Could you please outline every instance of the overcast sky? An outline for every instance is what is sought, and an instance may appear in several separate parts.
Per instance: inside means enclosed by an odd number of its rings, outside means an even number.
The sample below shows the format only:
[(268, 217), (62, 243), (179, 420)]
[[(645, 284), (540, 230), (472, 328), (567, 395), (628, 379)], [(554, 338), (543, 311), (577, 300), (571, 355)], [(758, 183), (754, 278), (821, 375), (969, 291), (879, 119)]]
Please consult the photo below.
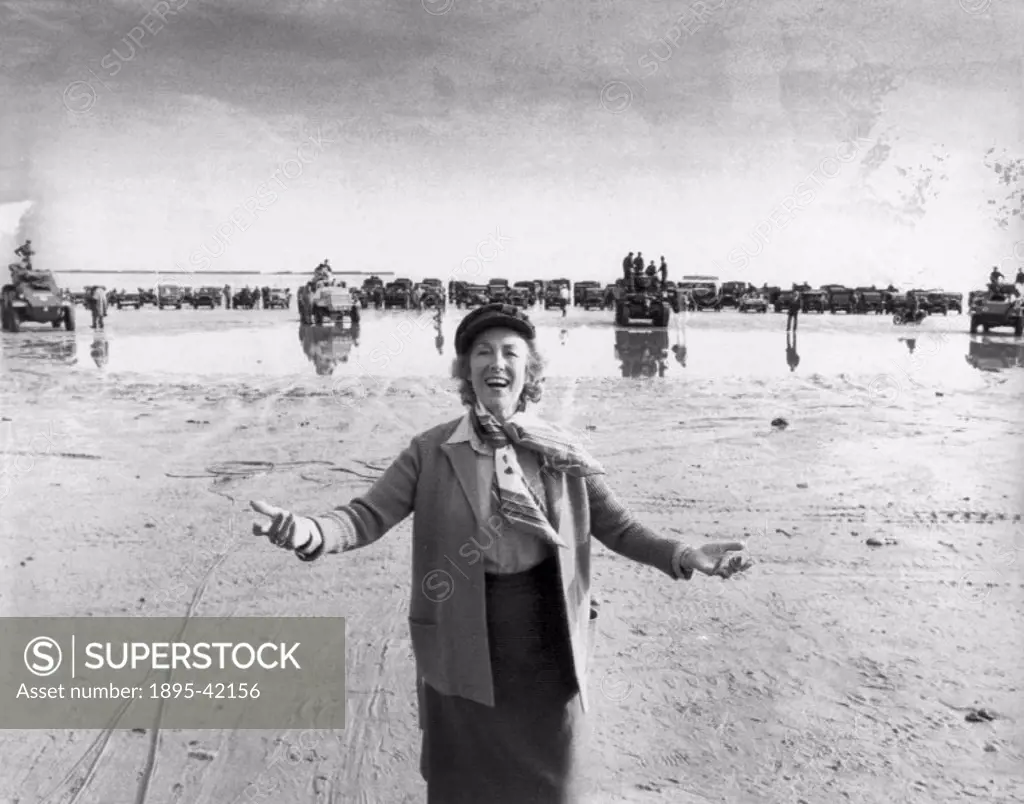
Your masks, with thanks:
[(671, 273), (716, 273), (726, 280), (833, 282), (920, 280), (920, 284), (977, 285), (994, 261), (1010, 268), (1024, 222), (993, 166), (1024, 155), (1024, 4), (1007, 0), (790, 0), (486, 2), (457, 0), (359, 0), (342, 3), (296, 0), (0, 1), (1, 202), (35, 201), (37, 212), (23, 224), (48, 268), (303, 270), (330, 256), (333, 265), (447, 277), (461, 268), (470, 276), (613, 278), (626, 250), (668, 259)]

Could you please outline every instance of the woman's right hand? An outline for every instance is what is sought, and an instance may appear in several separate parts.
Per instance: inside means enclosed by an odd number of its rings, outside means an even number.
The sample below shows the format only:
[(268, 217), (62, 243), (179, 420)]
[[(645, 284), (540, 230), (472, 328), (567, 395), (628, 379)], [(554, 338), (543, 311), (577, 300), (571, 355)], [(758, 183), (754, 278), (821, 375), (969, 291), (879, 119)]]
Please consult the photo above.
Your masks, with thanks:
[(321, 539), (319, 528), (309, 517), (296, 516), (291, 512), (262, 501), (252, 500), (250, 505), (254, 511), (271, 519), (269, 525), (258, 522), (253, 523), (253, 535), (266, 537), (276, 546), (293, 551), (309, 551), (318, 546)]

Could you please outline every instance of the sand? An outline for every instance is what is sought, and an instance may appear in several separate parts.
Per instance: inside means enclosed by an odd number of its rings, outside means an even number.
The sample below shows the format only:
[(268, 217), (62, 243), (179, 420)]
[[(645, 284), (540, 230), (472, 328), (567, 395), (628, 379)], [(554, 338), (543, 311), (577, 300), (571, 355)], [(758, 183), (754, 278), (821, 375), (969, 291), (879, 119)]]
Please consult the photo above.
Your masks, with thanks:
[[(728, 367), (689, 374), (672, 360), (663, 380), (560, 374), (550, 379), (542, 412), (577, 429), (608, 468), (613, 487), (648, 524), (692, 540), (745, 537), (755, 565), (743, 579), (675, 582), (597, 546), (593, 590), (601, 602), (588, 767), (592, 802), (1007, 802), (1024, 800), (1021, 674), (1024, 647), (1021, 465), (1024, 371), (981, 373), (965, 365), (964, 317), (935, 324), (954, 334), (902, 378), (891, 366), (818, 364), (752, 378)], [(457, 399), (443, 378), (395, 375), (361, 385), (340, 370), (330, 379), (303, 372), (224, 377), (161, 372), (159, 348), (149, 367), (101, 372), (85, 357), (93, 333), (77, 332), (77, 362), (25, 358), (25, 344), (67, 337), (42, 330), (3, 337), (2, 398), (4, 445), (2, 613), (6, 616), (166, 616), (283, 615), (348, 617), (348, 728), (337, 732), (29, 731), (0, 734), (0, 802), (136, 802), (143, 784), (148, 802), (422, 802), (409, 630), (409, 521), (367, 549), (305, 565), (252, 536), (248, 501), (255, 497), (311, 514), (346, 501), (368, 485), (366, 465), (387, 462), (420, 430), (461, 414)], [(744, 331), (752, 350), (769, 337), (781, 349), (782, 316), (698, 315), (683, 334), (691, 344)], [(881, 318), (802, 319), (801, 336), (813, 354), (816, 334), (857, 338), (888, 355), (898, 333)], [(296, 350), (294, 310), (245, 320), (236, 312), (204, 312), (203, 332), (280, 327)], [(110, 317), (110, 349), (146, 336), (156, 311)], [(607, 325), (605, 352), (611, 352), (610, 314), (573, 312), (565, 322), (552, 312), (542, 319), (551, 344), (562, 328)], [(977, 724), (964, 719), (970, 706), (994, 709), (998, 719)], [(193, 312), (162, 313), (183, 330)], [(239, 460), (275, 463), (246, 474)], [(154, 739), (156, 765), (143, 774)], [(405, 313), (377, 322), (393, 328)]]

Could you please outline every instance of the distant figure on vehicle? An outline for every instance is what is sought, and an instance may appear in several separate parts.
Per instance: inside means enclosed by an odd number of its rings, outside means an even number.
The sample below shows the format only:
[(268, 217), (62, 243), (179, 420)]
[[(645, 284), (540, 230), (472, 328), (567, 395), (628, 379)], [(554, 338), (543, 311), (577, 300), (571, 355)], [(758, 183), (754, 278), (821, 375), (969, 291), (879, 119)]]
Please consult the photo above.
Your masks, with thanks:
[(630, 251), (626, 257), (623, 260), (622, 264), (624, 280), (628, 283), (631, 277), (633, 265), (634, 252)]
[(667, 263), (663, 254), (660, 258), (660, 263), (659, 270), (662, 289), (664, 290), (667, 282), (667, 274), (668, 272)]
[(31, 269), (31, 258), (36, 252), (32, 249), (31, 240), (26, 240), (24, 244), (18, 247), (14, 252), (17, 256), (21, 257), (24, 267), (29, 270)]
[(989, 289), (994, 294), (999, 294), (1000, 290), (1000, 281), (1006, 277), (999, 271), (998, 266), (994, 266), (990, 274), (989, 283)]

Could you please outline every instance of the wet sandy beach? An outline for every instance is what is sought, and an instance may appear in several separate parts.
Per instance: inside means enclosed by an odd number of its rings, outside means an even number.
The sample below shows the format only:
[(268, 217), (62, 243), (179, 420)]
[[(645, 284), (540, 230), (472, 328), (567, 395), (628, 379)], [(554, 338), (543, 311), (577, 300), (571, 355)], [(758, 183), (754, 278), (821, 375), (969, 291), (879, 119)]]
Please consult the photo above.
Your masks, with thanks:
[[(535, 313), (550, 375), (541, 412), (575, 429), (608, 468), (614, 489), (649, 524), (693, 539), (745, 537), (756, 565), (743, 580), (671, 585), (654, 572), (596, 547), (594, 591), (601, 604), (588, 775), (592, 802), (1011, 802), (1023, 798), (1020, 668), (1024, 650), (1024, 499), (1019, 484), (1024, 430), (1024, 343), (1009, 337), (969, 337), (966, 316), (937, 317), (910, 331), (883, 316), (802, 316), (792, 351), (780, 315), (699, 314), (676, 318), (666, 332), (616, 330), (609, 312)], [(261, 498), (311, 513), (345, 502), (365, 487), (416, 432), (462, 413), (448, 373), (459, 312), (449, 311), (438, 335), (431, 317), (366, 311), (358, 335), (299, 328), (294, 311), (113, 311), (98, 338), (80, 308), (76, 333), (34, 328), (3, 336), (0, 381), (3, 416), (4, 615), (181, 615), (326, 615), (348, 617), (348, 728), (334, 733), (204, 732), (6, 732), (0, 739), (5, 764), (0, 801), (101, 804), (134, 800), (151, 741), (159, 737), (148, 802), (421, 802), (411, 649), (406, 624), (409, 522), (372, 547), (307, 567), (252, 537), (248, 499)], [(966, 721), (968, 706), (997, 711), (993, 722)], [(210, 759), (189, 758), (198, 745)]]

